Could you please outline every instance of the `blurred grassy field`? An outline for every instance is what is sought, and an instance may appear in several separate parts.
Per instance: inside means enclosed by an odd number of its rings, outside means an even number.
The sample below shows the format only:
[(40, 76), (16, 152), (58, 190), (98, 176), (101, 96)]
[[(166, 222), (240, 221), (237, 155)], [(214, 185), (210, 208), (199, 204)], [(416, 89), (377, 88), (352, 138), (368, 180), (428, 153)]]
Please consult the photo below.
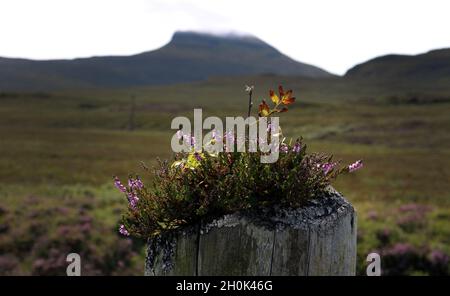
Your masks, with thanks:
[[(246, 114), (247, 98), (243, 90), (243, 84), (255, 84), (254, 113), (261, 98), (268, 99), (268, 89), (281, 84), (294, 90), (297, 101), (288, 113), (282, 114), (281, 123), (285, 134), (294, 138), (303, 135), (310, 151), (331, 153), (345, 164), (358, 159), (364, 159), (365, 168), (355, 174), (342, 177), (335, 185), (355, 206), (359, 215), (358, 271), (363, 274), (365, 255), (374, 250), (391, 255), (401, 243), (428, 258), (436, 252), (450, 253), (450, 134), (450, 101), (450, 90), (444, 86), (417, 85), (413, 86), (385, 85), (336, 78), (321, 80), (266, 75), (261, 77), (217, 78), (206, 82), (160, 87), (108, 90), (80, 90), (57, 93), (0, 93), (0, 274), (65, 274), (65, 266), (62, 260), (66, 251), (79, 251), (86, 257), (87, 274), (143, 274), (143, 244), (119, 238), (116, 230), (121, 208), (127, 203), (112, 186), (112, 175), (118, 175), (125, 179), (131, 171), (142, 174), (144, 181), (151, 179), (140, 168), (141, 161), (152, 167), (157, 157), (170, 158), (171, 119), (181, 115), (192, 117), (194, 108), (202, 108), (205, 116), (237, 116)], [(136, 97), (135, 130), (128, 130), (132, 94)], [(400, 272), (411, 274), (431, 273), (413, 262)], [(420, 96), (421, 100), (408, 100), (412, 96)], [(398, 218), (406, 215), (407, 225)], [(412, 208), (403, 209), (406, 204)]]

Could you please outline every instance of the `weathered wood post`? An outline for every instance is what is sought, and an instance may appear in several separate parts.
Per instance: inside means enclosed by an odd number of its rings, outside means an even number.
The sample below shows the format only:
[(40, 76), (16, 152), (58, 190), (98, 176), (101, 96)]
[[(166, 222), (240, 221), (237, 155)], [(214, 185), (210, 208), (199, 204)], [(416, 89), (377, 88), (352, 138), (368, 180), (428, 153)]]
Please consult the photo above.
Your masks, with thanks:
[(251, 214), (238, 214), (227, 215), (208, 224), (194, 227), (169, 237), (149, 241), (145, 271), (145, 275), (262, 275), (355, 275), (356, 263), (356, 213), (352, 205), (332, 188), (324, 197), (308, 202), (304, 207), (294, 210), (279, 209), (269, 216)]

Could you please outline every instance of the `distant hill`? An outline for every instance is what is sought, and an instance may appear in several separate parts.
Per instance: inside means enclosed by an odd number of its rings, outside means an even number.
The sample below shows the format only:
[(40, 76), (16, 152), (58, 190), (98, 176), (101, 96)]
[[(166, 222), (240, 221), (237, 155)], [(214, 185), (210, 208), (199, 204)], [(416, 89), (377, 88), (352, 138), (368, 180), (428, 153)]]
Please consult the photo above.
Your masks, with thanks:
[(284, 55), (268, 44), (252, 36), (221, 36), (191, 32), (177, 32), (168, 44), (159, 49), (130, 56), (111, 56), (84, 58), (69, 60), (54, 60), (40, 61), (21, 59), (0, 58), (0, 91), (11, 90), (50, 90), (85, 87), (119, 87), (168, 84), (204, 80), (212, 76), (222, 76), (255, 75), (268, 73), (309, 77), (328, 77), (332, 75), (322, 69), (296, 61)]
[(422, 54), (416, 55), (388, 55), (375, 58), (352, 68), (344, 75), (348, 78), (359, 78), (367, 80), (390, 81), (396, 81), (425, 82), (427, 83), (435, 81), (437, 82), (450, 81), (450, 48), (435, 50)]

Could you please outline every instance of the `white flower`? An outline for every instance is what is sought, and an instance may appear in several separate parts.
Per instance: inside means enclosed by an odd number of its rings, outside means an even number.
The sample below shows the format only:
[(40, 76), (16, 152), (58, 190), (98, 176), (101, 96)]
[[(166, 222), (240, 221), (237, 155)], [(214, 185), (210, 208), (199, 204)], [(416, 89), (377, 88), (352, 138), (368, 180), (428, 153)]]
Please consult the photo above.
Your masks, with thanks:
[(253, 85), (249, 86), (250, 85), (245, 85), (245, 91), (248, 93), (252, 92), (254, 90), (254, 86)]

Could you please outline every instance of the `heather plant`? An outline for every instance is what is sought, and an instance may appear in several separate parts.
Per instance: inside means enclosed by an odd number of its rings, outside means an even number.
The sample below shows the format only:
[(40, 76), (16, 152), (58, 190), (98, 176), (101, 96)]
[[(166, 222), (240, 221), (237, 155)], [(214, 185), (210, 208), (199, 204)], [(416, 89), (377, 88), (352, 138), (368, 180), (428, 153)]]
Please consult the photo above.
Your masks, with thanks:
[(429, 206), (417, 204), (413, 203), (414, 204), (407, 204), (399, 207), (398, 212), (397, 223), (401, 228), (407, 232), (413, 232), (419, 230), (424, 227), (427, 221), (427, 217), (428, 213), (432, 210)]
[(382, 275), (450, 275), (450, 261), (448, 244), (444, 243), (449, 234), (444, 232), (439, 227), (440, 223), (447, 224), (448, 214), (446, 210), (433, 207), (428, 204), (416, 203), (406, 203), (380, 212), (371, 207), (365, 212), (361, 208), (358, 228), (358, 253), (357, 274), (366, 275), (367, 264), (366, 259), (367, 254), (375, 252), (381, 255), (382, 265)]
[(437, 276), (444, 276), (449, 275), (449, 257), (441, 251), (436, 249), (430, 250), (426, 247), (418, 248), (406, 243), (399, 243), (381, 250), (383, 258), (383, 275), (396, 275), (419, 274), (425, 274)]
[[(228, 213), (253, 211), (266, 213), (277, 208), (299, 208), (309, 200), (323, 197), (327, 188), (338, 175), (354, 171), (362, 167), (362, 161), (358, 161), (348, 166), (342, 167), (329, 155), (308, 152), (302, 138), (286, 140), (280, 127), (277, 134), (282, 140), (279, 146), (279, 159), (273, 163), (263, 163), (259, 160), (264, 152), (230, 152), (236, 150), (228, 148), (237, 142), (233, 135), (226, 131), (222, 136), (212, 132), (212, 144), (219, 140), (225, 147), (221, 153), (209, 153), (205, 150), (194, 150), (195, 139), (178, 131), (180, 140), (188, 140), (192, 146), (192, 151), (176, 153), (172, 162), (158, 160), (158, 166), (153, 170), (154, 178), (150, 186), (145, 186), (138, 176), (130, 176), (127, 185), (122, 184), (118, 177), (114, 177), (115, 186), (126, 196), (128, 203), (127, 211), (123, 216), (119, 231), (122, 235), (149, 238), (203, 221), (216, 218)], [(272, 89), (269, 93), (273, 106), (271, 107), (263, 100), (258, 109), (259, 119), (264, 118), (270, 120), (271, 116), (289, 111), (287, 106), (296, 102), (291, 90), (285, 92), (280, 85), (277, 95)], [(253, 87), (246, 87), (249, 94), (249, 116), (251, 112)], [(274, 126), (269, 125), (267, 132)]]
[(139, 260), (143, 242), (124, 239), (117, 234), (115, 227), (117, 220), (109, 221), (98, 218), (99, 210), (111, 212), (118, 207), (117, 200), (108, 199), (111, 204), (105, 205), (98, 196), (80, 195), (68, 195), (51, 198), (33, 195), (21, 198), (20, 207), (16, 209), (10, 198), (0, 200), (0, 225), (3, 229), (0, 233), (0, 275), (66, 275), (66, 269), (68, 265), (66, 258), (69, 253), (78, 253), (82, 259), (82, 275), (98, 275), (139, 274), (140, 266), (134, 263)]

